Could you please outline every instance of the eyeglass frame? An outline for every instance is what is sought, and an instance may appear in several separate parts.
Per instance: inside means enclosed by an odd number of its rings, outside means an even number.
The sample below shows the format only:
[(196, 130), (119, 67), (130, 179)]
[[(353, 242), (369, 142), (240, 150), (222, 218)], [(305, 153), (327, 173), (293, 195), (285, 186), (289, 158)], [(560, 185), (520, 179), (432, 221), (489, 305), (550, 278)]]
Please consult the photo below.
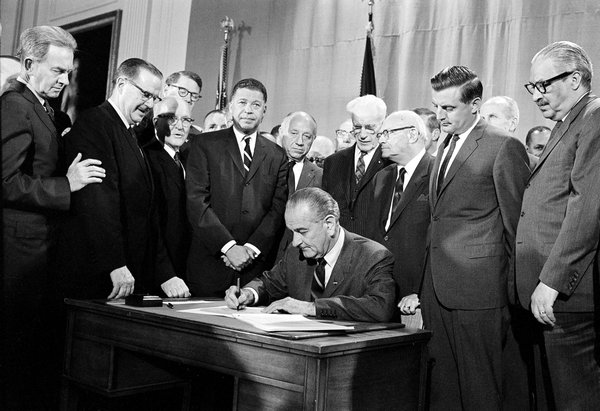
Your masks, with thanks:
[[(187, 117), (179, 117), (173, 114), (164, 113), (162, 114), (157, 115), (158, 118), (166, 119), (170, 127), (175, 127), (179, 121), (180, 122), (184, 128), (190, 128), (195, 120), (193, 118)], [(185, 122), (189, 122), (189, 125), (186, 126)]]
[[(192, 92), (186, 88), (179, 85), (175, 83), (167, 84), (167, 86), (177, 87), (178, 91), (178, 95), (183, 98), (184, 98), (189, 94), (192, 102), (196, 102), (202, 98), (201, 94), (199, 93)], [(181, 94), (183, 90), (184, 94)], [(197, 96), (196, 98), (193, 96)]]
[(402, 127), (389, 130), (384, 130), (381, 132), (376, 134), (377, 139), (381, 141), (382, 138), (389, 139), (390, 134), (403, 130), (410, 129), (416, 129), (416, 127), (414, 126), (404, 126), (406, 127)]
[(142, 95), (142, 98), (146, 101), (152, 99), (154, 103), (162, 101), (162, 98), (141, 88), (139, 85), (129, 78), (123, 77), (123, 79), (138, 89)]
[(368, 123), (367, 125), (363, 125), (359, 127), (354, 127), (350, 132), (350, 133), (355, 139), (359, 134), (360, 136), (361, 131), (364, 129), (367, 134), (370, 135), (376, 135), (376, 131), (367, 127)]
[(578, 71), (576, 70), (569, 71), (565, 72), (546, 80), (539, 81), (535, 83), (527, 82), (524, 86), (528, 92), (532, 95), (534, 94), (534, 90), (536, 89), (542, 94), (547, 94), (547, 87), (559, 80), (563, 79)]

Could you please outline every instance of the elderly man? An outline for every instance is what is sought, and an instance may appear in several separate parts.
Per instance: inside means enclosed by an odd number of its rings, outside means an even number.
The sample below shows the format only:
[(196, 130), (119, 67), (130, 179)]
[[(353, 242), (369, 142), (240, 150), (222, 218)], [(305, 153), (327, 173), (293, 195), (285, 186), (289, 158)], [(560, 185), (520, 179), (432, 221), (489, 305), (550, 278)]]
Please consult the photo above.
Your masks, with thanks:
[(587, 53), (578, 45), (564, 40), (544, 47), (532, 58), (529, 82), (525, 86), (544, 117), (556, 122), (538, 165), (529, 178), (523, 199), (516, 239), (516, 284), (518, 299), (524, 308), (529, 308), (541, 327), (550, 377), (551, 387), (557, 409), (596, 409), (600, 403), (600, 366), (598, 360), (598, 284), (600, 223), (600, 99), (591, 95), (592, 63)]
[(206, 114), (203, 124), (203, 132), (208, 132), (220, 130), (228, 128), (227, 119), (226, 115), (223, 111), (219, 110), (212, 110)]
[(526, 149), (529, 154), (535, 156), (539, 158), (542, 154), (543, 151), (549, 140), (551, 132), (550, 128), (543, 126), (535, 126), (528, 131), (525, 141), (526, 145)]
[[(309, 113), (299, 111), (290, 114), (283, 120), (280, 129), (283, 147), (286, 152), (288, 159), (288, 175), (287, 179), (288, 191), (288, 199), (296, 190), (308, 187), (321, 187), (322, 177), (323, 172), (321, 168), (306, 159), (306, 157), (315, 139), (317, 130), (317, 125), (315, 120)], [(292, 239), (292, 232), (286, 228), (280, 242), (276, 260), (278, 261), (282, 256)]]
[(418, 295), (420, 291), (426, 248), (427, 232), (430, 220), (429, 197), (429, 180), (435, 158), (426, 152), (426, 127), (420, 116), (411, 111), (397, 111), (387, 117), (378, 136), (383, 158), (391, 160), (393, 163), (377, 173), (373, 180), (373, 196), (370, 202), (372, 207), (369, 237), (381, 243), (393, 253), (395, 260), (393, 275), (399, 291), (398, 296), (401, 300), (398, 306), (403, 314), (415, 314), (419, 301)]
[[(159, 223), (161, 234), (167, 253), (177, 276), (160, 281), (162, 291), (169, 297), (190, 297), (189, 289), (184, 280), (186, 272), (187, 258), (191, 241), (191, 232), (186, 212), (185, 169), (180, 157), (180, 149), (187, 139), (193, 120), (191, 116), (191, 107), (182, 99), (169, 97), (154, 106), (155, 125), (161, 117), (165, 119), (170, 131), (164, 138), (164, 147), (151, 146), (146, 150), (153, 175), (157, 200)], [(176, 106), (174, 110), (170, 105)]]
[[(8, 378), (2, 382), (6, 397), (6, 409), (41, 409), (48, 378), (48, 362), (47, 345), (39, 342), (51, 340), (45, 327), (51, 319), (44, 317), (49, 311), (45, 299), (49, 297), (52, 283), (48, 270), (48, 251), (53, 247), (57, 213), (69, 210), (73, 192), (80, 190), (88, 184), (101, 182), (106, 175), (100, 161), (88, 158), (83, 161), (81, 154), (75, 155), (65, 175), (59, 168), (59, 140), (52, 110), (46, 99), (56, 98), (69, 82), (69, 75), (73, 67), (73, 53), (77, 46), (73, 36), (59, 27), (39, 26), (25, 30), (20, 37), (20, 72), (16, 80), (9, 82), (1, 98), (2, 177), (3, 199), (3, 266), (2, 295), (3, 305), (2, 338), (3, 372)], [(49, 410), (53, 406), (46, 403)]]
[(352, 134), (353, 126), (352, 119), (347, 119), (339, 125), (338, 129), (335, 130), (336, 136), (336, 140), (337, 144), (336, 151), (339, 151), (350, 147), (355, 144), (356, 140)]
[(162, 74), (155, 66), (141, 59), (133, 58), (120, 63), (113, 81), (113, 91), (107, 101), (79, 116), (70, 133), (66, 134), (65, 149), (68, 158), (73, 158), (78, 151), (85, 157), (93, 157), (101, 160), (107, 172), (107, 177), (102, 184), (89, 186), (77, 193), (73, 200), (72, 217), (65, 228), (61, 246), (61, 257), (64, 295), (68, 297), (85, 298), (121, 298), (130, 295), (135, 290), (149, 292), (155, 289), (155, 280), (173, 278), (175, 274), (162, 243), (157, 236), (158, 223), (153, 180), (146, 156), (138, 145), (133, 128), (153, 107), (161, 87)]
[(301, 314), (323, 319), (329, 319), (380, 322), (389, 321), (394, 311), (395, 290), (392, 276), (393, 257), (386, 248), (377, 243), (344, 230), (339, 224), (339, 209), (336, 202), (329, 194), (318, 188), (305, 188), (297, 191), (291, 196), (287, 204), (285, 214), (286, 225), (293, 233), (293, 246), (301, 250), (288, 248), (284, 256), (274, 268), (251, 281), (237, 297), (238, 288), (234, 285), (227, 290), (225, 300), (230, 308), (248, 305), (270, 305), (263, 311), (270, 313), (278, 310), (294, 314)]
[(425, 124), (426, 128), (426, 134), (425, 136), (426, 140), (425, 149), (430, 155), (435, 156), (437, 151), (438, 140), (439, 140), (441, 133), (440, 123), (437, 118), (436, 114), (428, 108), (416, 108), (412, 110), (412, 111), (419, 115)]
[(267, 91), (263, 84), (255, 79), (242, 79), (234, 86), (230, 101), (230, 108), (234, 127), (209, 133), (204, 133), (202, 137), (192, 140), (189, 158), (186, 167), (186, 184), (188, 199), (188, 217), (193, 230), (193, 236), (187, 266), (187, 280), (192, 294), (199, 296), (222, 296), (226, 289), (235, 282), (238, 275), (245, 284), (265, 269), (266, 261), (278, 245), (273, 236), (283, 226), (283, 214), (287, 197), (287, 160), (282, 149), (257, 132), (267, 108)]
[(323, 188), (330, 193), (339, 204), (341, 214), (340, 219), (340, 224), (349, 231), (362, 235), (366, 235), (368, 217), (370, 191), (367, 187), (376, 173), (390, 163), (381, 159), (381, 152), (376, 135), (380, 130), (386, 115), (387, 108), (383, 100), (372, 95), (365, 95), (349, 102), (346, 108), (351, 115), (353, 126), (352, 134), (356, 140), (355, 145), (337, 152), (325, 159), (323, 171)]
[(502, 376), (503, 343), (509, 323), (507, 283), (514, 255), (514, 240), (522, 196), (529, 173), (527, 156), (523, 144), (500, 129), (489, 125), (479, 115), (483, 85), (475, 73), (464, 65), (446, 68), (431, 78), (432, 100), (443, 131), (449, 135), (439, 147), (430, 184), (430, 201), (432, 217), (425, 274), (421, 295), (421, 305), (425, 327), (435, 332), (428, 349), (435, 362), (431, 376), (431, 409), (461, 409), (465, 410), (500, 409), (503, 401)]

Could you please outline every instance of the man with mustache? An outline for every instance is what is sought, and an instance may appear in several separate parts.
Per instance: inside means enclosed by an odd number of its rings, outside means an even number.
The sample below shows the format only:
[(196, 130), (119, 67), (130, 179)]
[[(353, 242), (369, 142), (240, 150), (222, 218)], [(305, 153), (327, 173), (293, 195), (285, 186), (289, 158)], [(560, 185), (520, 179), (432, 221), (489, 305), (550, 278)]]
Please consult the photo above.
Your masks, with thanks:
[(105, 174), (95, 156), (81, 160), (81, 154), (75, 153), (65, 175), (58, 165), (60, 153), (59, 140), (52, 108), (48, 105), (48, 99), (56, 98), (69, 82), (69, 74), (73, 68), (73, 53), (77, 46), (73, 36), (59, 27), (39, 26), (25, 30), (20, 37), (19, 55), (21, 68), (17, 79), (10, 82), (1, 97), (1, 111), (3, 215), (3, 239), (2, 322), (1, 334), (3, 339), (1, 369), (8, 378), (0, 382), (3, 391), (6, 409), (52, 409), (51, 401), (45, 403), (48, 384), (52, 379), (48, 375), (48, 344), (40, 342), (51, 341), (50, 336), (47, 299), (53, 284), (48, 268), (55, 238), (54, 233), (60, 213), (68, 211), (72, 203), (72, 194), (91, 183), (100, 183)]
[(66, 297), (87, 298), (124, 298), (135, 291), (148, 292), (155, 289), (154, 274), (159, 278), (170, 278), (176, 276), (163, 245), (158, 236), (158, 223), (153, 180), (146, 156), (140, 148), (133, 128), (153, 107), (161, 87), (162, 74), (155, 66), (141, 59), (131, 58), (121, 63), (116, 72), (113, 82), (113, 89), (108, 101), (80, 115), (65, 139), (65, 150), (67, 158), (72, 158), (80, 151), (84, 158), (99, 158), (106, 170), (106, 177), (102, 183), (82, 190), (73, 198), (72, 215), (66, 225), (61, 237), (60, 255), (63, 293)]
[(266, 269), (266, 258), (278, 244), (273, 242), (275, 235), (283, 224), (283, 215), (287, 193), (287, 160), (283, 149), (257, 132), (267, 108), (267, 92), (265, 86), (258, 80), (250, 78), (241, 80), (233, 87), (229, 108), (233, 121), (233, 127), (204, 134), (199, 138), (192, 140), (186, 167), (186, 185), (188, 200), (188, 216), (193, 232), (187, 267), (187, 280), (191, 293), (196, 296), (213, 296), (222, 297), (226, 289), (235, 283), (238, 274), (243, 285)]

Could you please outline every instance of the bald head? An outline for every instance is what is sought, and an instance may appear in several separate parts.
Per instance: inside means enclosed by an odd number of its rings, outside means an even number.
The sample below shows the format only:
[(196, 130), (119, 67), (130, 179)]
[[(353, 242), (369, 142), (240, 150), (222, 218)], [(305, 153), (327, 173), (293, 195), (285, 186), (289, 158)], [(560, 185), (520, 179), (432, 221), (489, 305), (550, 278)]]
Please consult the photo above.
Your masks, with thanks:
[(290, 114), (283, 120), (279, 130), (282, 138), (282, 143), (290, 161), (294, 161), (298, 162), (303, 161), (310, 150), (316, 136), (317, 128), (316, 122), (312, 116), (306, 112), (298, 111)]
[(517, 104), (514, 99), (506, 96), (494, 96), (489, 99), (481, 106), (480, 113), (483, 118), (489, 123), (506, 131), (514, 135), (519, 122), (519, 110)]
[(382, 157), (387, 158), (402, 166), (406, 165), (415, 156), (425, 149), (426, 139), (426, 127), (423, 121), (419, 115), (411, 111), (403, 111), (395, 112), (388, 116), (383, 123), (380, 140), (382, 152)]

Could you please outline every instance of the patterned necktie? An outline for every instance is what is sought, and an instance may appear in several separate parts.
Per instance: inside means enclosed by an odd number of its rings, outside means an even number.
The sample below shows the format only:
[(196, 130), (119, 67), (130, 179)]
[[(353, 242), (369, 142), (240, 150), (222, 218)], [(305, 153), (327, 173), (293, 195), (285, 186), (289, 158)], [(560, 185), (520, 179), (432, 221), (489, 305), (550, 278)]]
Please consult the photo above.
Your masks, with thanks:
[(250, 147), (250, 136), (245, 136), (244, 138), (245, 142), (245, 146), (243, 159), (244, 167), (246, 174), (249, 172), (252, 161), (252, 153)]
[(400, 201), (403, 191), (404, 178), (406, 173), (405, 168), (400, 168), (396, 181), (393, 198), (392, 203), (392, 215), (396, 213), (398, 205)]
[(442, 163), (438, 176), (436, 193), (439, 195), (445, 176), (446, 171), (454, 150), (456, 146), (456, 142), (460, 139), (459, 135), (451, 135), (446, 138), (444, 145), (445, 148), (448, 144), (449, 140), (451, 139), (450, 147)]
[(365, 174), (365, 166), (364, 157), (366, 153), (361, 151), (356, 168), (355, 173), (356, 181), (357, 185)]
[(326, 284), (325, 283), (325, 270), (326, 260), (323, 258), (321, 258), (317, 260), (318, 263), (315, 269), (315, 273), (314, 276), (317, 288), (318, 290), (320, 286), (320, 291), (322, 292), (325, 288)]

